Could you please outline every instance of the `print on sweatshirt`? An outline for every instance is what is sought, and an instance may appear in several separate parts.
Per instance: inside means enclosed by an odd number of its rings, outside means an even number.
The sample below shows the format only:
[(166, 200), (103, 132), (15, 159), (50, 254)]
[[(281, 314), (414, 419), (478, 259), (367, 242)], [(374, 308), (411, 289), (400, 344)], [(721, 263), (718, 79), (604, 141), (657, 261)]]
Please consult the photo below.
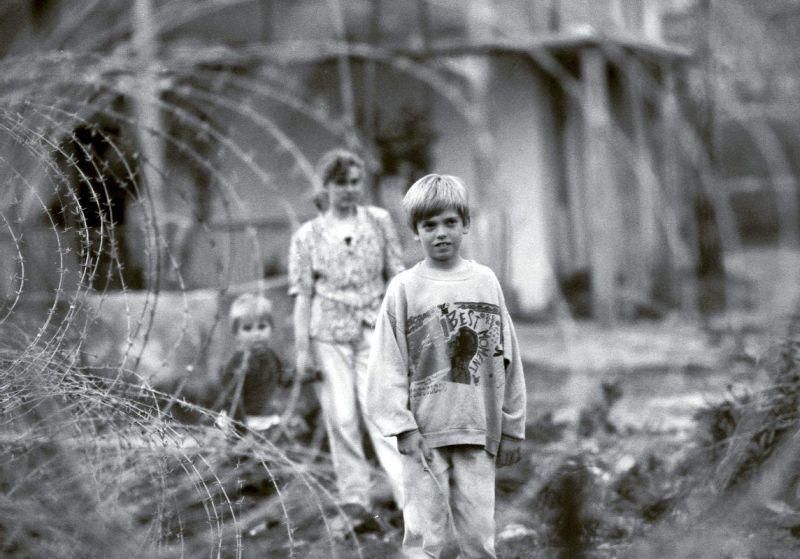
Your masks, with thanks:
[[(408, 342), (411, 379), (410, 391), (412, 400), (432, 394), (447, 392), (448, 383), (453, 383), (477, 386), (484, 382), (491, 382), (493, 367), (481, 367), (485, 360), (503, 356), (501, 310), (499, 306), (487, 303), (456, 302), (440, 304), (420, 314), (408, 318), (406, 335)], [(482, 372), (489, 375), (490, 379), (481, 378)]]

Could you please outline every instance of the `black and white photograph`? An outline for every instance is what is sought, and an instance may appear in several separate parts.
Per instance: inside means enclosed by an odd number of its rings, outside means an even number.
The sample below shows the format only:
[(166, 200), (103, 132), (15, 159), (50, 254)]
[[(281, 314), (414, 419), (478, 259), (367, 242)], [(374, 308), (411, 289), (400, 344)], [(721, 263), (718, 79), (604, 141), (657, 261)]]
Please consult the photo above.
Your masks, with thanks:
[(12, 559), (414, 559), (792, 559), (800, 557), (800, 0), (0, 0), (0, 557)]

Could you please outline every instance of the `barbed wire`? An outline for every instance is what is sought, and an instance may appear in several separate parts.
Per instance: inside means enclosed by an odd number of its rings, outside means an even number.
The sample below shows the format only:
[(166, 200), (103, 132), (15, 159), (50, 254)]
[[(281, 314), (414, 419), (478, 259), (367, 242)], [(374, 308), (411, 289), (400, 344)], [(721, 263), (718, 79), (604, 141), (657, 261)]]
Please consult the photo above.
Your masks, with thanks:
[[(341, 2), (327, 2), (334, 39), (231, 46), (182, 43), (165, 45), (152, 69), (156, 92), (142, 87), (140, 68), (130, 45), (131, 19), (123, 16), (88, 35), (83, 24), (110, 7), (93, 1), (76, 12), (66, 11), (34, 50), (0, 58), (0, 175), (7, 187), (0, 195), (6, 297), (0, 317), (0, 469), (4, 482), (0, 520), (0, 551), (11, 556), (243, 556), (250, 540), (265, 534), (290, 557), (324, 541), (332, 556), (365, 556), (365, 540), (349, 526), (342, 532), (331, 486), (332, 468), (319, 436), (292, 433), (285, 415), (281, 429), (257, 434), (238, 421), (233, 432), (220, 430), (209, 398), (229, 350), (230, 337), (225, 318), (232, 296), (247, 290), (282, 298), (286, 278), (262, 279), (272, 235), (249, 223), (253, 203), (243, 188), (253, 182), (291, 230), (301, 222), (297, 192), (319, 188), (311, 161), (316, 150), (287, 127), (291, 113), (326, 138), (372, 150), (355, 126), (353, 62), (374, 62), (447, 105), (466, 126), (465, 146), (490, 188), (497, 179), (497, 142), (486, 100), (474, 95), (474, 69), (449, 57), (428, 57), (424, 49), (384, 47), (347, 41)], [(675, 142), (714, 199), (726, 252), (741, 250), (735, 216), (697, 126), (660, 79), (611, 37), (595, 36), (603, 61), (629, 72), (632, 93), (671, 114)], [(618, 122), (607, 122), (603, 140), (622, 159), (630, 162), (647, 213), (639, 230), (650, 246), (662, 230), (669, 250), (685, 268), (694, 262), (682, 224), (686, 210), (658, 169), (660, 163), (642, 155), (638, 141)], [(752, 120), (733, 96), (721, 95), (717, 102), (730, 117), (745, 120), (766, 161), (770, 180), (788, 176), (784, 194), (797, 193), (797, 182), (778, 135), (765, 118)], [(521, 51), (554, 82), (579, 112), (589, 112), (585, 86), (567, 62), (546, 46), (533, 42)], [(160, 37), (217, 12), (249, 4), (242, 0), (174, 1), (160, 3), (152, 20)], [(288, 75), (287, 68), (322, 61), (336, 61), (343, 107), (317, 102), (313, 87)], [(555, 289), (556, 321), (575, 369), (591, 368), (593, 356), (580, 351), (581, 325), (571, 317), (565, 295)], [(778, 213), (781, 250), (789, 250), (797, 240), (798, 204), (782, 194)], [(741, 414), (758, 414), (773, 396), (794, 386), (782, 379), (764, 390), (763, 397), (738, 402)], [(728, 440), (706, 442), (703, 451), (723, 450), (752, 439), (764, 426), (741, 426)], [(143, 127), (129, 103), (142, 103), (166, 116), (165, 127)], [(282, 302), (276, 337), (284, 358), (290, 356), (287, 301)], [(174, 205), (166, 212), (157, 204), (145, 170), (163, 184)], [(502, 39), (524, 45), (530, 37), (508, 32), (514, 22), (502, 19), (491, 24)], [(136, 140), (136, 132), (162, 147), (167, 160), (149, 159)], [(206, 281), (200, 283), (184, 247), (200, 253)], [(799, 271), (780, 258), (772, 264), (798, 285)], [(626, 286), (625, 297), (645, 301), (651, 298), (642, 285)], [(241, 232), (215, 230), (213, 217), (225, 223), (242, 222)], [(442, 53), (465, 45), (440, 41), (435, 45)], [(781, 417), (772, 429), (792, 428), (793, 420)], [(201, 194), (190, 173), (202, 175), (206, 190)], [(557, 263), (546, 261), (549, 277), (557, 277)], [(247, 123), (247, 133), (239, 133), (232, 123)], [(786, 471), (793, 463), (787, 458), (778, 465)], [(118, 14), (131, 8), (117, 3)]]

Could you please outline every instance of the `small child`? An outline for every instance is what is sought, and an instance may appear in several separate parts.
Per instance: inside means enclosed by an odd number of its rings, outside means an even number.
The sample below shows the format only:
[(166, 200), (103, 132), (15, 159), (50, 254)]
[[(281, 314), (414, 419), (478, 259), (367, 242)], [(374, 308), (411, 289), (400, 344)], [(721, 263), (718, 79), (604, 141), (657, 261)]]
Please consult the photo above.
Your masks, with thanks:
[(525, 430), (526, 391), (516, 336), (497, 277), (490, 269), (460, 256), (460, 245), (470, 223), (467, 192), (461, 180), (454, 176), (430, 174), (413, 183), (402, 203), (412, 229), (425, 254), (424, 260), (396, 276), (390, 283), (379, 314), (368, 368), (367, 411), (385, 436), (396, 436), (403, 461), (403, 485), (407, 500), (403, 511), (405, 526), (403, 550), (409, 557), (437, 557), (449, 539), (451, 520), (462, 557), (495, 557), (494, 544), (495, 529), (494, 516), (495, 467), (518, 462)]
[(266, 428), (278, 418), (270, 404), (272, 397), (278, 387), (282, 374), (281, 361), (269, 344), (273, 328), (272, 305), (271, 301), (263, 295), (246, 293), (234, 299), (229, 312), (229, 322), (236, 346), (233, 354), (227, 363), (222, 373), (221, 383), (222, 389), (213, 409), (220, 409), (220, 416), (217, 423), (226, 430), (231, 418), (258, 430)]

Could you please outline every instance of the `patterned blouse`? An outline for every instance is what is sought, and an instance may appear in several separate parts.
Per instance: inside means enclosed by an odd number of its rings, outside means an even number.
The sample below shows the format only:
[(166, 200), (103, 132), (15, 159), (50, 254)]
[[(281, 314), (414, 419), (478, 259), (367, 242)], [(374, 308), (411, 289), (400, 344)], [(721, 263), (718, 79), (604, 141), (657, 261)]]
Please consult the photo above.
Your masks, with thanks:
[(390, 216), (386, 210), (372, 206), (358, 206), (355, 229), (348, 242), (332, 233), (326, 226), (325, 216), (319, 216), (303, 224), (292, 236), (288, 263), (290, 295), (302, 294), (311, 298), (310, 337), (317, 340), (336, 343), (349, 343), (359, 340), (364, 326), (374, 326), (388, 280), (404, 269), (400, 242)]

